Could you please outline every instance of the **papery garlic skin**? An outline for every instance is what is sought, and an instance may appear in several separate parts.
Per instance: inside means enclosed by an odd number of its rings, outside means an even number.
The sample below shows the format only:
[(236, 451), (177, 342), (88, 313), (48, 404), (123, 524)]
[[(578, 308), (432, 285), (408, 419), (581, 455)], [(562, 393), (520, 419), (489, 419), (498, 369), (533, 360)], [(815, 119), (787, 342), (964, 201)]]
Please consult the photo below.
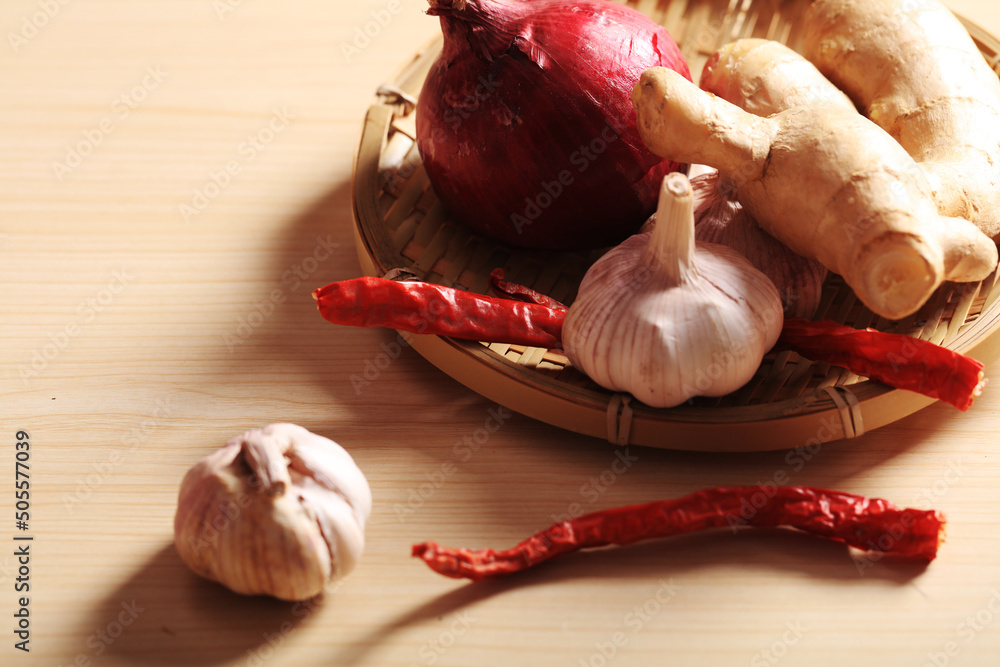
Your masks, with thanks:
[(220, 583), (241, 594), (265, 594), (288, 600), (304, 600), (318, 595), (330, 581), (341, 578), (354, 569), (364, 550), (364, 529), (371, 512), (372, 496), (367, 480), (348, 452), (336, 443), (294, 424), (279, 423), (243, 433), (190, 469), (181, 484), (175, 521), (175, 545), (183, 561), (197, 574)]
[(653, 407), (674, 407), (695, 396), (721, 396), (739, 389), (753, 377), (765, 353), (776, 343), (783, 321), (781, 300), (774, 285), (735, 250), (716, 244), (694, 243), (691, 183), (680, 173), (665, 177), (654, 231), (631, 237), (601, 257), (585, 275), (563, 325), (563, 344), (571, 363), (606, 389), (631, 393), (637, 399)]
[(775, 285), (782, 300), (785, 316), (811, 318), (816, 312), (822, 299), (823, 287), (828, 271), (819, 261), (801, 256), (764, 230), (735, 197), (735, 189), (721, 180), (718, 173), (714, 171), (691, 179), (695, 200), (695, 240), (728, 246), (743, 255)]

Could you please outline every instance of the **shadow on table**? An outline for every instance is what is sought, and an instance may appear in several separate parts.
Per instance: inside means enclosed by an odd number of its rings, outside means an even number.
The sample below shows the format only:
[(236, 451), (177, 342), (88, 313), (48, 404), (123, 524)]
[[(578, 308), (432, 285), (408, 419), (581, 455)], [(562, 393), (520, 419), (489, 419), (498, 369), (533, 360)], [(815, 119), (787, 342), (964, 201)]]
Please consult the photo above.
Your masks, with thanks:
[[(361, 415), (380, 414), (392, 404), (391, 424), (338, 422), (336, 432), (350, 442), (356, 430), (372, 430), (395, 424), (436, 428), (444, 412), (464, 409), (478, 400), (408, 349), (399, 353), (409, 361), (391, 369), (398, 381), (376, 380), (359, 395), (350, 378), (365, 371), (365, 360), (351, 355), (376, 354), (396, 338), (393, 332), (363, 333), (324, 322), (309, 295), (314, 287), (361, 274), (354, 247), (350, 183), (338, 184), (290, 221), (275, 242), (280, 251), (267, 276), (284, 297), (262, 327), (235, 348), (232, 364), (242, 369), (275, 363), (321, 388), (340, 407)], [(593, 578), (664, 579), (707, 568), (747, 571), (835, 581), (846, 586), (906, 586), (925, 569), (922, 563), (864, 559), (838, 544), (784, 530), (753, 529), (733, 534), (728, 530), (678, 537), (653, 543), (581, 553), (503, 580), (458, 586), (358, 638), (331, 658), (331, 665), (362, 663), (377, 645), (404, 629), (433, 624), (434, 619), (534, 584), (556, 585)], [(233, 619), (233, 596), (219, 586), (206, 586), (190, 574), (168, 547), (102, 605), (98, 618), (110, 619), (122, 602), (146, 594), (171, 617), (142, 624), (145, 632), (126, 633), (106, 650), (142, 663), (207, 665), (243, 657), (248, 661), (271, 648), (266, 638), (305, 619), (293, 616), (293, 605), (266, 599), (240, 599), (239, 623)], [(827, 443), (815, 451), (796, 452), (791, 460), (789, 450), (736, 455), (642, 449), (642, 461), (627, 473), (631, 500), (679, 496), (678, 489), (771, 482), (780, 473), (792, 483), (836, 488), (874, 468), (883, 467), (930, 436), (922, 426), (931, 421), (918, 413), (899, 423), (909, 437), (892, 441), (871, 433), (858, 440)], [(587, 475), (601, 472), (607, 465), (612, 447), (596, 438), (571, 437), (553, 427), (541, 431), (555, 442), (538, 460), (559, 463), (567, 456), (587, 463)], [(481, 483), (477, 505), (484, 508), (510, 507), (505, 485)], [(464, 474), (494, 478), (496, 460), (485, 453), (464, 468)], [(188, 614), (184, 627), (205, 627), (204, 633), (178, 637), (169, 620)], [(524, 488), (533, 488), (531, 476), (536, 475), (542, 489), (551, 472), (549, 465), (527, 470)], [(418, 394), (384, 396), (380, 387), (405, 385), (411, 381)], [(322, 238), (334, 244), (327, 260), (309, 263)], [(148, 658), (160, 648), (174, 662), (155, 662)], [(961, 416), (955, 411), (937, 411), (936, 416), (949, 421)], [(599, 505), (608, 507), (617, 496), (608, 495)], [(297, 394), (287, 397), (300, 410)], [(322, 432), (323, 423), (309, 423)]]
[[(670, 596), (683, 594), (683, 575), (693, 571), (717, 568), (725, 572), (737, 564), (752, 576), (772, 577), (777, 574), (800, 579), (809, 578), (834, 581), (843, 586), (907, 586), (926, 569), (928, 563), (855, 552), (842, 544), (786, 529), (741, 529), (735, 534), (728, 528), (621, 547), (611, 547), (566, 555), (527, 571), (499, 579), (464, 584), (400, 615), (393, 621), (372, 630), (331, 658), (331, 665), (356, 665), (364, 662), (370, 652), (397, 632), (413, 626), (428, 625), (436, 637), (442, 628), (434, 625), (435, 621), (502, 595), (538, 584), (557, 596), (559, 585), (572, 585), (575, 581), (593, 579), (648, 580), (656, 591), (654, 600), (668, 610)], [(795, 609), (801, 600), (788, 600), (789, 609)]]
[[(281, 301), (259, 327), (235, 345), (224, 382), (231, 383), (233, 368), (241, 375), (254, 368), (279, 369), (288, 381), (274, 398), (281, 409), (274, 419), (294, 416), (316, 431), (335, 433), (346, 442), (372, 439), (372, 432), (427, 429), (438, 433), (442, 421), (476, 420), (492, 404), (469, 391), (408, 348), (399, 348), (396, 332), (380, 328), (364, 330), (329, 324), (318, 313), (310, 292), (330, 282), (361, 276), (355, 245), (351, 182), (335, 184), (293, 216), (274, 239), (274, 258), (261, 277), (281, 293)], [(630, 484), (639, 484), (639, 497), (647, 490), (664, 489), (646, 498), (671, 497), (678, 487), (690, 489), (726, 485), (743, 485), (760, 481), (840, 488), (841, 483), (877, 467), (884, 467), (963, 415), (958, 411), (940, 404), (911, 415), (892, 426), (906, 435), (889, 441), (876, 431), (855, 439), (810, 446), (809, 441), (780, 443), (784, 449), (752, 454), (723, 454), (643, 449), (643, 468), (659, 468), (640, 483), (637, 468), (629, 471)], [(590, 458), (601, 473), (611, 447), (600, 439), (572, 435), (553, 427), (542, 429), (542, 439), (559, 442), (549, 450), (554, 460), (568, 451), (576, 462)], [(502, 507), (501, 498), (483, 498), (483, 506)], [(385, 406), (392, 404), (391, 420), (371, 419), (385, 414)], [(676, 443), (679, 451), (698, 446), (691, 443)], [(442, 433), (442, 441), (453, 442), (456, 434)], [(481, 486), (485, 493), (500, 487), (487, 484)], [(428, 467), (440, 464), (437, 459), (429, 458)]]
[(181, 560), (172, 544), (168, 544), (150, 558), (146, 564), (106, 597), (87, 616), (91, 624), (80, 629), (82, 653), (90, 661), (102, 656), (113, 657), (117, 664), (131, 664), (154, 667), (180, 665), (191, 667), (214, 665), (238, 660), (247, 665), (262, 664), (284, 641), (287, 635), (307, 622), (316, 608), (323, 604), (323, 598), (302, 602), (286, 602), (263, 596), (251, 597), (237, 595), (217, 584), (209, 583), (193, 574)]
[[(387, 400), (385, 392), (416, 375), (413, 394), (392, 397), (396, 423), (433, 424), (441, 419), (441, 412), (456, 409), (454, 403), (468, 404), (467, 391), (408, 347), (397, 345), (398, 333), (386, 328), (361, 329), (330, 324), (320, 316), (311, 292), (327, 284), (362, 276), (355, 240), (351, 183), (332, 184), (329, 189), (289, 220), (272, 242), (273, 260), (256, 279), (268, 281), (259, 298), (245, 307), (259, 327), (245, 327), (232, 341), (231, 365), (241, 374), (252, 368), (281, 368), (283, 377), (292, 379), (288, 386), (309, 388), (309, 392), (284, 394), (292, 410), (301, 410), (304, 400), (316, 401), (317, 392), (327, 395), (329, 403), (369, 419), (373, 409), (380, 413)], [(266, 316), (255, 316), (260, 308), (267, 312)], [(270, 299), (275, 307), (258, 303)], [(436, 406), (438, 413), (428, 412)], [(312, 423), (317, 429), (324, 424)]]
[(255, 302), (247, 304), (247, 312), (255, 316), (246, 318), (247, 327), (237, 330), (231, 342), (232, 361), (241, 371), (262, 363), (279, 363), (293, 373), (316, 377), (318, 385), (336, 396), (350, 390), (350, 384), (330, 369), (337, 369), (335, 340), (351, 332), (345, 327), (338, 330), (323, 320), (311, 295), (314, 290), (328, 283), (356, 277), (361, 274), (354, 248), (350, 182), (334, 185), (285, 224), (270, 244), (271, 264), (253, 279), (266, 282)]
[[(280, 366), (300, 386), (310, 388), (309, 399), (314, 401), (317, 388), (334, 405), (362, 418), (356, 423), (341, 419), (336, 425), (336, 432), (348, 441), (354, 433), (405, 424), (412, 428), (434, 428), (453, 413), (466, 417), (470, 405), (489, 407), (489, 403), (468, 391), (413, 351), (397, 345), (397, 333), (383, 328), (364, 330), (329, 324), (318, 313), (310, 292), (327, 283), (361, 276), (355, 245), (351, 183), (336, 183), (287, 222), (274, 240), (274, 259), (263, 275), (281, 293), (282, 301), (248, 337), (235, 346), (231, 362), (242, 374), (247, 368)], [(836, 482), (883, 465), (963, 415), (959, 411), (939, 404), (907, 417), (894, 425), (908, 434), (892, 443), (870, 433), (856, 440), (828, 442), (814, 448), (808, 441), (780, 443), (783, 449), (758, 455), (708, 454), (698, 459), (685, 459), (683, 452), (664, 452), (663, 460), (671, 467), (691, 461), (708, 472), (705, 486), (749, 483), (757, 478), (747, 474), (751, 467), (762, 471), (764, 482), (779, 472), (793, 478), (791, 483), (837, 487)], [(586, 438), (584, 444), (574, 445), (573, 456), (588, 448), (599, 458), (605, 456), (608, 445), (597, 438)], [(391, 401), (394, 419), (386, 423), (372, 423), (371, 414), (380, 414)], [(302, 410), (304, 396), (294, 393), (286, 394), (292, 413)], [(315, 411), (309, 426), (324, 430), (324, 411)], [(690, 443), (677, 443), (679, 451), (698, 446)], [(719, 466), (719, 456), (726, 456), (732, 465)], [(323, 261), (313, 261), (318, 251)], [(677, 479), (691, 479), (683, 473)]]

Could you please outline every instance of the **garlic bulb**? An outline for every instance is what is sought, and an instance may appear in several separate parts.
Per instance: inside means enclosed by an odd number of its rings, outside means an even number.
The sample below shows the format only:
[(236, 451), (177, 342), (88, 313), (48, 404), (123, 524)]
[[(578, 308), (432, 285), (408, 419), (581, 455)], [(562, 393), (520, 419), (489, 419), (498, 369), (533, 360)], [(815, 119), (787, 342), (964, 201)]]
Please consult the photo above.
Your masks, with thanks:
[(820, 262), (797, 254), (763, 229), (735, 198), (735, 188), (728, 188), (716, 171), (691, 179), (695, 200), (695, 240), (725, 245), (736, 250), (746, 257), (752, 265), (766, 275), (776, 287), (782, 300), (785, 316), (809, 318), (817, 311), (822, 295), (823, 287), (828, 271)]
[(722, 396), (738, 389), (752, 378), (764, 355), (775, 344), (783, 324), (782, 306), (776, 287), (735, 250), (717, 244), (695, 243), (692, 187), (686, 176), (676, 173), (665, 177), (660, 193), (657, 221), (653, 231), (633, 236), (601, 257), (586, 273), (563, 325), (564, 349), (573, 364), (606, 389), (630, 392), (635, 398), (653, 407), (674, 407), (695, 396)]
[(246, 595), (265, 594), (288, 600), (304, 600), (318, 595), (329, 581), (342, 577), (353, 569), (363, 553), (365, 524), (371, 512), (372, 497), (368, 482), (348, 452), (332, 441), (291, 423), (278, 423), (244, 433), (196, 464), (186, 475), (181, 485), (175, 523), (175, 543), (182, 560), (196, 573)]

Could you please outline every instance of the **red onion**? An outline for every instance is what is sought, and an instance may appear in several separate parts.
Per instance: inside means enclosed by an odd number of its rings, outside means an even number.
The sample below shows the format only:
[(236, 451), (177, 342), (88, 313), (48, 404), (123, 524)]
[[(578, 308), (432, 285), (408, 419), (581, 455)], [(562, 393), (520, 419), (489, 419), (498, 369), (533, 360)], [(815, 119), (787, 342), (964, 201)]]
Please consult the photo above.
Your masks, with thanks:
[(416, 123), (418, 147), (433, 189), (455, 219), (492, 238), (517, 246), (551, 249), (595, 248), (615, 244), (636, 231), (655, 208), (661, 178), (681, 165), (657, 157), (644, 146), (637, 132), (630, 95), (643, 70), (655, 66), (670, 67), (690, 78), (688, 66), (667, 30), (636, 10), (609, 0), (430, 0), (429, 14), (439, 16), (444, 36), (443, 52), (430, 71), (418, 100)]

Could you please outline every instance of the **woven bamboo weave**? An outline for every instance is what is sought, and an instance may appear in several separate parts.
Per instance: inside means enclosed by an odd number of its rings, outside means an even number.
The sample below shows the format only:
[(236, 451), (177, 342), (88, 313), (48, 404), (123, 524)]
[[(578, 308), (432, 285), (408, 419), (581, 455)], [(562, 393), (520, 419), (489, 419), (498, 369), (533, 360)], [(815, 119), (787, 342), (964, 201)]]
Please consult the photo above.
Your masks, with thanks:
[[(747, 451), (798, 447), (855, 437), (910, 414), (934, 402), (918, 394), (893, 389), (828, 364), (815, 363), (789, 352), (766, 355), (752, 381), (731, 395), (713, 399), (699, 398), (673, 409), (654, 409), (599, 387), (575, 369), (561, 351), (416, 336), (412, 346), (442, 370), (483, 395), (521, 413), (570, 430), (625, 444), (708, 451)], [(358, 255), (366, 275), (383, 275), (394, 269), (405, 269), (420, 279), (486, 294), (491, 270), (503, 267), (507, 278), (571, 304), (580, 280), (597, 254), (525, 250), (503, 246), (452, 221), (430, 186), (415, 144), (414, 110), (424, 78), (442, 48), (439, 38), (420, 51), (390, 80), (381, 85), (366, 116), (355, 163), (353, 197)], [(991, 363), (1000, 353), (1000, 287), (995, 273), (980, 284), (944, 284), (918, 313), (901, 321), (888, 322), (867, 310), (837, 275), (828, 277), (816, 318), (909, 335), (937, 343)], [(727, 42), (744, 37), (769, 38), (796, 47), (805, 0), (639, 0), (626, 2), (661, 23), (679, 44), (696, 82), (707, 57)], [(984, 56), (997, 72), (1000, 42), (968, 20), (962, 19)]]

